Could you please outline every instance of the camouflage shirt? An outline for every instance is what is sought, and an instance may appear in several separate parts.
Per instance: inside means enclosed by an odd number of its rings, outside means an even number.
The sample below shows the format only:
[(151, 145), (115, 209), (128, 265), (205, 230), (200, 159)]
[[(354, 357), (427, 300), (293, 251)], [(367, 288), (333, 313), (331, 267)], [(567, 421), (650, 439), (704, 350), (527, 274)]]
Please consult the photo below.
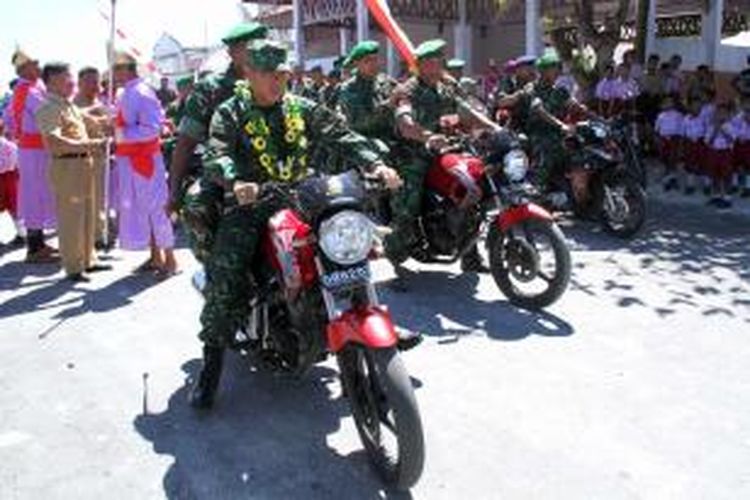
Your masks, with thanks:
[[(246, 96), (236, 95), (219, 106), (211, 122), (210, 135), (205, 161), (205, 175), (214, 180), (222, 179), (228, 181), (238, 180), (262, 183), (271, 180), (280, 180), (270, 176), (253, 144), (253, 137), (247, 132), (248, 124), (260, 114), (270, 130), (267, 149), (277, 151), (279, 160), (284, 161), (291, 153), (286, 137), (285, 108), (288, 104), (279, 103), (270, 107), (260, 107)], [(283, 102), (301, 108), (301, 118), (304, 122), (304, 136), (308, 145), (307, 156), (315, 157), (316, 150), (338, 151), (342, 156), (346, 156), (357, 166), (364, 170), (380, 159), (379, 154), (373, 150), (366, 138), (349, 129), (343, 116), (322, 105), (289, 93), (284, 96)], [(296, 179), (306, 176), (307, 172), (305, 165), (296, 164), (294, 168)]]
[(325, 84), (317, 85), (314, 81), (310, 79), (303, 80), (303, 84), (300, 90), (299, 95), (317, 103), (322, 103), (324, 100), (324, 95), (327, 86)]
[(340, 96), (342, 85), (342, 83), (337, 83), (333, 84), (327, 84), (324, 88), (321, 95), (322, 97), (322, 103), (329, 107), (333, 109), (337, 106)]
[[(423, 128), (432, 132), (440, 131), (440, 120), (442, 116), (463, 113), (469, 109), (468, 105), (457, 93), (454, 87), (441, 81), (434, 86), (428, 84), (418, 77), (413, 77), (408, 80), (397, 90), (411, 106), (411, 114), (416, 122)], [(402, 105), (396, 111), (396, 119), (406, 111)]]
[(217, 107), (233, 95), (238, 76), (234, 69), (231, 65), (225, 72), (217, 75), (209, 75), (198, 82), (185, 103), (183, 115), (179, 123), (179, 133), (184, 134), (200, 142), (204, 142), (208, 137), (209, 126), (213, 114)]
[(547, 112), (559, 119), (564, 118), (565, 114), (569, 108), (571, 101), (570, 93), (566, 89), (557, 87), (544, 81), (540, 80), (532, 84), (528, 84), (525, 99), (523, 100), (521, 112), (528, 117), (525, 130), (530, 136), (545, 139), (558, 139), (562, 132), (556, 127), (537, 114), (531, 112), (534, 100), (539, 99), (542, 105)]
[(394, 127), (393, 118), (393, 110), (389, 102), (389, 100), (396, 83), (385, 75), (380, 75), (374, 79), (370, 79), (359, 76), (352, 77), (342, 84), (338, 105), (339, 110), (343, 113), (352, 129), (366, 136), (386, 139), (392, 136)]
[(179, 126), (185, 114), (186, 101), (182, 100), (177, 100), (168, 106), (166, 113), (167, 118), (171, 120), (175, 125)]

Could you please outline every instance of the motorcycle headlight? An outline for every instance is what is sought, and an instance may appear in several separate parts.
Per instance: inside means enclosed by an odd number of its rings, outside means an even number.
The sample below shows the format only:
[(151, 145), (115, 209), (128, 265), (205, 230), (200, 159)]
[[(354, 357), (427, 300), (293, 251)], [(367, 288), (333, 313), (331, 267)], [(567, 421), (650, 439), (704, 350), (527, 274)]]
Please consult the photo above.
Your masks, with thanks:
[(523, 181), (526, 177), (528, 166), (528, 159), (525, 153), (520, 150), (515, 150), (510, 152), (504, 157), (503, 164), (504, 169), (503, 170), (505, 175), (510, 182), (518, 182)]
[(607, 133), (606, 129), (602, 126), (601, 125), (597, 125), (592, 127), (592, 131), (593, 131), (595, 137), (600, 140), (606, 138), (607, 134)]
[(374, 237), (374, 225), (364, 214), (355, 211), (345, 210), (337, 213), (320, 224), (319, 243), (323, 252), (331, 261), (343, 265), (351, 265), (366, 259), (373, 245)]

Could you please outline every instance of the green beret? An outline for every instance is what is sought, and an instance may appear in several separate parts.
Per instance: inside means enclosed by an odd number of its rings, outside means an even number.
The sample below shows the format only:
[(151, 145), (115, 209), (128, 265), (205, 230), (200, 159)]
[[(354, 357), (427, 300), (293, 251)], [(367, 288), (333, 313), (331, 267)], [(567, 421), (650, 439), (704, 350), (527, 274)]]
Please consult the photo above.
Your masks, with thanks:
[(178, 79), (177, 78), (176, 85), (178, 89), (181, 89), (186, 88), (194, 83), (193, 77), (191, 76), (186, 76)]
[(247, 50), (247, 63), (254, 69), (265, 72), (286, 71), (291, 71), (291, 67), (287, 61), (287, 50), (285, 46), (278, 42), (269, 40), (257, 40), (250, 43)]
[(466, 64), (464, 60), (455, 58), (451, 59), (446, 62), (446, 68), (450, 70), (460, 70), (464, 69), (465, 65)]
[(537, 69), (542, 70), (548, 69), (557, 66), (561, 64), (561, 61), (556, 51), (547, 51), (546, 53), (537, 59), (536, 64)]
[(447, 44), (443, 39), (435, 39), (422, 42), (415, 50), (415, 55), (418, 61), (431, 58), (442, 57), (444, 56), (444, 50)]
[(267, 36), (269, 28), (265, 25), (254, 22), (247, 23), (242, 23), (234, 27), (222, 38), (222, 42), (227, 45), (254, 40), (262, 39)]
[(355, 45), (350, 51), (345, 64), (346, 66), (350, 66), (365, 57), (379, 53), (380, 45), (377, 41), (369, 40), (365, 40)]

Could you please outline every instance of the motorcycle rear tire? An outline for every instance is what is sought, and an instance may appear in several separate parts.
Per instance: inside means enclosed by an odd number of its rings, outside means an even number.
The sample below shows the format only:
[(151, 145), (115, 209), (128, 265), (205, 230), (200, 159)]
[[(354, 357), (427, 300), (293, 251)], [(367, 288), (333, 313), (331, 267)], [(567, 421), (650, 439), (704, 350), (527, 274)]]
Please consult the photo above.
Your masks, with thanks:
[(571, 261), (570, 252), (563, 234), (559, 227), (554, 222), (541, 220), (526, 220), (517, 224), (527, 224), (546, 236), (550, 242), (555, 256), (555, 266), (556, 272), (547, 289), (542, 293), (533, 295), (524, 293), (516, 287), (510, 278), (510, 272), (505, 261), (502, 247), (505, 243), (505, 234), (500, 232), (495, 225), (491, 228), (488, 238), (488, 248), (491, 273), (497, 285), (510, 302), (519, 307), (530, 310), (539, 310), (549, 306), (558, 300), (566, 290), (570, 281), (571, 269)]
[[(345, 393), (349, 400), (357, 430), (374, 467), (385, 483), (391, 487), (401, 491), (407, 490), (416, 484), (422, 474), (424, 463), (424, 440), (421, 419), (410, 378), (396, 348), (378, 349), (370, 349), (356, 345), (350, 345), (337, 355)], [(380, 431), (376, 431), (378, 436), (371, 436), (368, 417), (374, 412), (379, 416), (382, 409), (380, 402), (384, 397), (393, 415), (393, 429), (398, 445), (398, 457), (395, 461), (387, 455), (378, 439)], [(363, 371), (362, 361), (367, 367), (367, 373)], [(373, 397), (376, 392), (381, 393), (379, 398)], [(384, 425), (380, 419), (378, 426)]]

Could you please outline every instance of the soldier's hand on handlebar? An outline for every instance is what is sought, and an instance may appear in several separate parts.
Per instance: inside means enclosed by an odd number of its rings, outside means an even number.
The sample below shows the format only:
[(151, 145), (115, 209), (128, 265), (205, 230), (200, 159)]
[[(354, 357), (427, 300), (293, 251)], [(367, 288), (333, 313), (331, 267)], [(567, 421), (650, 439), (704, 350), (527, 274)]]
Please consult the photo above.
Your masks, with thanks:
[(259, 187), (257, 183), (237, 181), (234, 184), (232, 188), (234, 194), (240, 206), (253, 204), (257, 200), (259, 192)]
[(448, 139), (445, 135), (441, 134), (433, 134), (426, 140), (425, 146), (428, 151), (434, 152), (438, 152), (446, 148), (449, 144)]
[(562, 130), (563, 134), (567, 136), (571, 136), (575, 135), (576, 131), (576, 126), (572, 124), (563, 124)]
[(383, 164), (379, 164), (375, 168), (372, 173), (384, 183), (386, 188), (390, 190), (395, 190), (399, 188), (403, 185), (403, 181), (396, 170)]

